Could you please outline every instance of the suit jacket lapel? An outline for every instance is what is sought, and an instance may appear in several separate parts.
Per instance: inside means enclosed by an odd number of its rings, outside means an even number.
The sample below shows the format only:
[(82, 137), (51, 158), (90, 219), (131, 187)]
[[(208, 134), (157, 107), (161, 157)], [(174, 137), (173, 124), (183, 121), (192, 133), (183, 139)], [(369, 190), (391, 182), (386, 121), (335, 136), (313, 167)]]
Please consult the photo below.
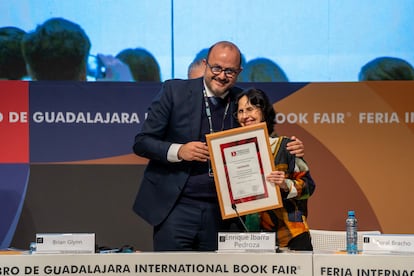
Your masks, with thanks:
[(192, 111), (189, 113), (191, 124), (191, 137), (193, 141), (198, 141), (200, 137), (199, 137), (201, 126), (202, 112), (204, 112), (205, 106), (204, 107), (203, 92), (204, 87), (203, 84), (203, 78), (197, 80), (199, 81), (194, 81), (190, 87), (189, 96), (188, 94), (189, 102), (189, 107)]

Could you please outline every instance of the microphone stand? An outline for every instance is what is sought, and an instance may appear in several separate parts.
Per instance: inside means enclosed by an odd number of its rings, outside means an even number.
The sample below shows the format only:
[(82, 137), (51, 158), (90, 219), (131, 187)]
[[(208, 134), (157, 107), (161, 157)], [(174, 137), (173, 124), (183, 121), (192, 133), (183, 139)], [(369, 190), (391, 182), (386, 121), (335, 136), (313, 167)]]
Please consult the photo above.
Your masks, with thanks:
[(232, 203), (232, 208), (236, 213), (236, 214), (242, 225), (245, 231), (245, 232), (249, 232), (249, 231), (246, 225), (243, 220), (240, 216), (238, 212), (237, 207), (235, 203)]

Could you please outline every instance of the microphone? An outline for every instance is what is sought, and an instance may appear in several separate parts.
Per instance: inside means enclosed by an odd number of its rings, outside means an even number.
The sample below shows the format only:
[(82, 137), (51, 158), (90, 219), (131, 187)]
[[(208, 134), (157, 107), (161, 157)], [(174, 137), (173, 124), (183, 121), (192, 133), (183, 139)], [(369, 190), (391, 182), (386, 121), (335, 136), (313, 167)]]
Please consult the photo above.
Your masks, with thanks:
[(236, 213), (236, 214), (242, 225), (245, 231), (245, 232), (249, 232), (249, 231), (243, 220), (240, 216), (237, 210), (236, 204), (234, 203), (232, 203), (232, 208)]

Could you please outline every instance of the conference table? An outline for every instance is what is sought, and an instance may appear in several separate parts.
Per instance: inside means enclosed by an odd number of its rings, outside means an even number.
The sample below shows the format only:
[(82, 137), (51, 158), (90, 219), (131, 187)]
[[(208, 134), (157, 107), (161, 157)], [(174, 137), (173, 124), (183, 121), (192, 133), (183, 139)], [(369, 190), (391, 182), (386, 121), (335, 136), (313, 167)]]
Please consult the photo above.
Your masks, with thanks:
[(66, 275), (70, 276), (79, 275), (172, 275), (176, 276), (185, 275), (291, 275), (299, 276), (304, 275), (343, 276), (347, 275), (358, 276), (414, 276), (414, 254), (365, 254), (351, 255), (335, 252), (291, 252), (275, 253), (253, 252), (245, 253), (225, 252), (211, 252), (207, 253), (199, 252), (137, 252), (133, 253), (81, 254), (0, 254), (0, 275)]

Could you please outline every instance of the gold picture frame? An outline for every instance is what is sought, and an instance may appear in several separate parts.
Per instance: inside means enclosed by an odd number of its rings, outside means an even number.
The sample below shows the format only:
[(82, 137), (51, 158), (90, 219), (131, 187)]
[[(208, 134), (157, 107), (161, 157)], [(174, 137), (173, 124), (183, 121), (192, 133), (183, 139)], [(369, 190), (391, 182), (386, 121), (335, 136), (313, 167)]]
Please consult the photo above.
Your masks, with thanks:
[(210, 160), (213, 172), (222, 218), (226, 219), (258, 212), (273, 209), (279, 208), (283, 206), (279, 187), (273, 183), (267, 182), (265, 178), (275, 167), (271, 150), (267, 128), (265, 122), (260, 124), (232, 129), (205, 135), (210, 154)]

